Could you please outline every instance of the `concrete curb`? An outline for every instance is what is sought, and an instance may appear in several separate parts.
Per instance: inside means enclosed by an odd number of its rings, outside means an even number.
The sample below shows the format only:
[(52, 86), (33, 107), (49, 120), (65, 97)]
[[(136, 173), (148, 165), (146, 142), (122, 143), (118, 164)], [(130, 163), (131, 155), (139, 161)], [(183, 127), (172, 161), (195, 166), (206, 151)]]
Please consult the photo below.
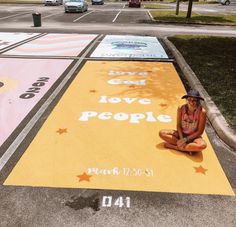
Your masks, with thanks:
[(204, 97), (205, 101), (203, 105), (207, 112), (207, 116), (213, 127), (220, 138), (229, 146), (233, 148), (236, 153), (236, 135), (234, 131), (230, 127), (213, 101), (209, 95), (203, 87), (195, 74), (190, 67), (186, 62), (183, 57), (173, 44), (169, 41), (167, 37), (164, 37), (163, 40), (166, 45), (169, 49), (175, 58), (185, 77), (188, 80), (191, 87), (198, 90), (203, 97)]

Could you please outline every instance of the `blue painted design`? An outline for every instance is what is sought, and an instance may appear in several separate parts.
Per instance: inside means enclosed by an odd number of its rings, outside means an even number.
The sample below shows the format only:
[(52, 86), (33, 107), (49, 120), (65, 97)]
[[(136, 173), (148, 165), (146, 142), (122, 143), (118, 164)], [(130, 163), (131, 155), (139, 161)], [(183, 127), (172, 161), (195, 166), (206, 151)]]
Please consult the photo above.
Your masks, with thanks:
[(134, 41), (115, 41), (117, 42), (112, 42), (111, 45), (112, 45), (112, 49), (124, 49), (131, 50), (129, 49), (137, 50), (141, 50), (143, 48), (147, 47), (147, 43)]

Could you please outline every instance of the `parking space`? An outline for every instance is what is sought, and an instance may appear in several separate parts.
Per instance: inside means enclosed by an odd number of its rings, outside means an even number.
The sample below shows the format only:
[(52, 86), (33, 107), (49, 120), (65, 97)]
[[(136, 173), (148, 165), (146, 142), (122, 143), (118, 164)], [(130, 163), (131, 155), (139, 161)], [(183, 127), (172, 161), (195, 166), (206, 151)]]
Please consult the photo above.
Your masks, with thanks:
[(37, 12), (41, 14), (43, 24), (54, 22), (72, 23), (76, 22), (77, 23), (127, 23), (132, 24), (139, 23), (143, 20), (150, 20), (147, 10), (131, 9), (127, 7), (126, 3), (107, 3), (103, 5), (92, 5), (89, 3), (88, 11), (83, 13), (64, 13), (64, 6), (53, 6), (35, 5), (29, 6), (25, 8), (18, 6), (9, 6), (10, 10), (5, 11), (8, 9), (8, 5), (0, 5), (0, 23), (6, 23), (27, 22), (32, 23), (32, 13)]
[[(32, 141), (26, 138), (22, 141), (27, 145), (22, 157), (16, 161), (16, 166), (12, 166), (13, 171), (3, 174), (6, 178), (4, 184), (10, 186), (23, 186), (65, 188), (80, 188), (168, 192), (233, 195), (233, 191), (219, 163), (206, 134), (202, 135), (208, 144), (207, 151), (193, 155), (165, 149), (161, 140), (157, 135), (157, 129), (175, 127), (175, 116), (178, 105), (182, 104), (184, 100), (178, 99), (186, 92), (175, 68), (159, 41), (156, 37), (108, 35), (101, 40), (101, 36), (90, 34), (46, 34), (42, 36), (3, 53), (0, 58), (1, 68), (0, 86), (1, 100), (5, 107), (1, 112), (1, 118), (2, 132), (0, 136), (2, 146), (7, 141), (15, 144), (28, 124), (36, 125), (40, 118), (32, 124), (30, 119), (34, 114), (25, 121), (26, 116), (33, 110), (37, 111), (40, 105), (50, 105), (51, 100), (42, 101), (57, 89), (61, 80), (67, 77), (67, 73), (74, 58), (78, 60), (78, 66), (72, 70), (74, 79), (57, 104), (50, 113), (40, 130), (36, 130)], [(12, 154), (9, 150), (1, 149), (0, 170), (18, 149), (13, 150)], [(10, 136), (17, 128), (20, 135), (16, 138)], [(81, 52), (85, 53), (79, 59), (77, 57)], [(16, 75), (15, 68), (21, 69)], [(29, 55), (32, 59), (23, 59)], [(5, 39), (16, 34), (9, 34)], [(72, 59), (66, 59), (69, 55)]]
[[(6, 23), (25, 22), (31, 22), (32, 20), (32, 13), (37, 12), (41, 13), (42, 15), (42, 17), (46, 17), (55, 13), (55, 9), (51, 8), (51, 9), (44, 8), (41, 6), (35, 5), (23, 7), (19, 7), (19, 6), (16, 7), (9, 5), (9, 9), (6, 5), (1, 5), (0, 8), (0, 23)], [(61, 8), (56, 8), (57, 13), (60, 12), (64, 12), (62, 11), (63, 9)]]
[[(208, 122), (203, 136), (209, 147), (201, 154), (190, 155), (164, 148), (163, 143), (158, 136), (158, 131), (163, 128), (175, 128), (176, 107), (184, 102), (180, 98), (185, 92), (181, 72), (160, 38), (167, 34), (155, 26), (139, 24), (143, 19), (150, 20), (146, 9), (132, 9), (124, 6), (127, 2), (122, 0), (121, 4), (90, 5), (87, 13), (64, 13), (64, 6), (22, 5), (0, 5), (0, 15), (10, 15), (15, 18), (0, 19), (0, 96), (2, 106), (0, 122), (1, 126), (0, 141), (0, 195), (1, 225), (6, 226), (102, 226), (178, 226), (194, 224), (220, 226), (230, 226), (234, 223), (235, 197), (221, 195), (234, 195), (235, 189), (234, 164), (236, 160), (233, 152), (220, 141)], [(42, 27), (32, 27), (32, 12), (40, 12), (42, 17)], [(171, 26), (170, 31), (186, 32), (187, 27), (178, 25), (178, 29)], [(196, 30), (202, 31), (202, 28), (189, 28), (189, 33)], [(29, 13), (21, 18), (21, 13)], [(222, 213), (216, 212), (215, 206)], [(10, 32), (3, 35), (1, 31)], [(163, 29), (168, 29), (164, 24)], [(81, 35), (86, 35), (84, 40)]]
[(110, 3), (105, 2), (104, 5), (89, 5), (89, 8), (93, 9), (94, 11), (94, 9), (98, 10), (107, 9), (113, 9), (115, 10), (124, 8), (126, 6), (126, 2), (122, 3), (118, 2), (120, 3), (116, 3), (108, 2)]
[(12, 32), (8, 33), (1, 32), (0, 35), (0, 52), (5, 52), (3, 51), (7, 49), (5, 48), (9, 48), (15, 44), (20, 43), (22, 41), (35, 37), (35, 36), (41, 34), (39, 33), (10, 33)]
[(25, 20), (27, 21), (29, 20), (28, 16), (32, 14), (32, 11), (18, 11), (16, 12), (1, 12), (0, 15), (1, 13), (0, 19), (0, 23), (13, 22), (22, 20), (25, 21)]
[[(191, 157), (187, 154), (172, 151), (166, 152), (160, 140), (156, 136), (156, 128), (174, 127), (176, 121), (173, 121), (178, 103), (178, 99), (168, 99), (166, 93), (175, 90), (176, 98), (185, 92), (172, 63), (135, 62), (87, 61), (85, 65), (58, 104), (3, 185), (33, 186), (43, 187), (107, 189), (120, 190), (155, 191), (212, 194), (220, 194), (233, 195), (233, 192), (221, 168), (206, 136), (203, 137), (209, 145), (206, 152)], [(166, 82), (170, 85), (163, 90), (157, 88), (163, 87)]]
[[(2, 56), (8, 58), (1, 58), (1, 70), (0, 75), (1, 85), (1, 100), (5, 108), (1, 111), (1, 115), (4, 116), (1, 120), (1, 125), (5, 125), (0, 137), (0, 148), (7, 140), (12, 139), (10, 136), (20, 124), (38, 103), (45, 94), (60, 78), (65, 70), (72, 62), (90, 43), (98, 35), (60, 34), (43, 34), (39, 38), (40, 34), (14, 33), (0, 33)], [(55, 61), (55, 58), (64, 56), (64, 60)], [(33, 59), (17, 59), (20, 55), (22, 58), (29, 56)], [(18, 114), (14, 117), (8, 114), (10, 113), (16, 113)], [(21, 111), (17, 108), (26, 105)], [(20, 69), (19, 73), (15, 73), (15, 69)], [(48, 59), (41, 60), (38, 58), (47, 58)], [(0, 149), (0, 153), (4, 151), (4, 149)]]
[(24, 12), (26, 13), (19, 14), (15, 14), (11, 17), (7, 18), (7, 23), (23, 22), (27, 22), (32, 21), (32, 13), (34, 12)]
[(122, 11), (118, 18), (116, 19), (116, 23), (126, 23), (128, 20), (130, 24), (141, 23), (145, 21), (150, 21), (150, 17), (147, 11), (135, 11), (131, 13), (129, 12), (131, 11)]
[(118, 12), (114, 11), (92, 11), (91, 13), (86, 16), (82, 17), (81, 19), (77, 20), (77, 22), (82, 23), (111, 23), (113, 21), (116, 16)]
[[(0, 20), (5, 20), (9, 17), (11, 17), (17, 14), (13, 12), (11, 12), (1, 11), (1, 15), (0, 13), (1, 17), (0, 15)], [(18, 11), (17, 15), (19, 13)]]
[(47, 34), (43, 36), (25, 44), (19, 46), (13, 49), (3, 53), (3, 56), (8, 55), (18, 55), (25, 56), (25, 55), (34, 57), (37, 56), (44, 56), (54, 57), (58, 56), (75, 57), (79, 55), (83, 50), (92, 40), (96, 38), (97, 35), (92, 35), (94, 34), (89, 35), (81, 34), (83, 35), (77, 34)]

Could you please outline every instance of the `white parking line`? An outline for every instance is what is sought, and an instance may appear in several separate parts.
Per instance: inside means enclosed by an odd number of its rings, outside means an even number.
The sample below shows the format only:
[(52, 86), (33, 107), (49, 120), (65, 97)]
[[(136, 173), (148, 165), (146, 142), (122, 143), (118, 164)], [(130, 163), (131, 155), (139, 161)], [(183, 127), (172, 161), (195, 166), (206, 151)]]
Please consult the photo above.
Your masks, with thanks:
[(18, 13), (20, 14), (15, 14), (13, 15), (0, 18), (0, 20), (6, 19), (18, 16), (23, 15), (30, 14), (28, 13)]
[(90, 12), (89, 12), (74, 20), (73, 22), (75, 22), (88, 15), (92, 13), (93, 12), (94, 12), (94, 10)]
[(45, 16), (41, 18), (46, 18), (56, 15), (61, 14), (61, 12), (53, 14), (46, 16)]
[(112, 22), (112, 23), (115, 22), (115, 21), (121, 12), (120, 10), (116, 15)]

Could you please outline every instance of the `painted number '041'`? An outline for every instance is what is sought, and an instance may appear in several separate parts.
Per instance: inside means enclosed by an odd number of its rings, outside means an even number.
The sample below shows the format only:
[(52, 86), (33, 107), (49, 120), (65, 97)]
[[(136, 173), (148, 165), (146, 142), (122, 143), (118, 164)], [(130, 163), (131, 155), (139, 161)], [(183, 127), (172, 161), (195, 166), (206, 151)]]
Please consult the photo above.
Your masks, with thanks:
[(130, 197), (123, 197), (125, 198), (121, 197), (121, 196), (115, 199), (111, 196), (103, 196), (102, 203), (102, 207), (106, 207), (117, 206), (121, 208), (122, 207), (130, 208)]

